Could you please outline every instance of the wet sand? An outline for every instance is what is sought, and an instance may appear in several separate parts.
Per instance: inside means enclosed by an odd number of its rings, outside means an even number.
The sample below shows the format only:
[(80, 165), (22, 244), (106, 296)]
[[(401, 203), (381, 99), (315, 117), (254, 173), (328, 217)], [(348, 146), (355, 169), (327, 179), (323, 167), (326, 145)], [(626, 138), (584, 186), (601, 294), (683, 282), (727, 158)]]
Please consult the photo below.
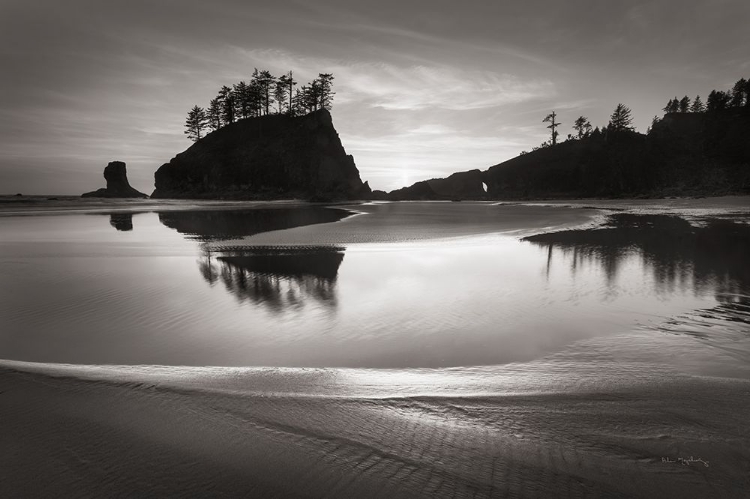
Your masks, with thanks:
[[(744, 497), (750, 485), (750, 428), (745, 421), (750, 409), (750, 379), (704, 376), (644, 361), (610, 357), (611, 348), (591, 343), (536, 362), (503, 366), (428, 370), (124, 367), (46, 365), (3, 362), (0, 371), (0, 411), (4, 428), (0, 435), (0, 488), (6, 497), (173, 497), (696, 497)], [(649, 340), (635, 336), (617, 340), (625, 344)]]
[[(578, 342), (563, 351), (535, 361), (494, 366), (417, 369), (242, 368), (149, 366), (88, 366), (0, 361), (0, 495), (10, 497), (696, 497), (746, 497), (750, 484), (750, 367), (747, 330), (738, 329), (722, 343), (705, 342), (711, 332), (727, 330), (722, 318), (686, 333), (677, 321), (659, 335), (643, 330)], [(367, 217), (351, 217), (315, 232), (321, 244), (339, 240), (346, 224), (352, 225), (350, 244), (384, 237)], [(597, 214), (612, 207), (596, 205), (596, 209), (574, 210), (570, 219), (555, 219), (558, 228), (594, 222)], [(535, 216), (532, 221), (515, 219), (505, 228), (520, 234), (548, 229), (551, 223)], [(456, 237), (488, 230), (481, 223), (467, 229), (459, 220), (440, 236)], [(695, 218), (729, 208), (704, 205), (686, 207)], [(274, 242), (311, 233), (308, 227), (274, 233)], [(403, 238), (413, 232), (413, 219), (396, 228)], [(742, 325), (750, 311), (741, 309), (742, 317), (726, 318)], [(746, 199), (729, 207), (744, 209)], [(263, 241), (269, 234), (259, 234), (252, 242)]]

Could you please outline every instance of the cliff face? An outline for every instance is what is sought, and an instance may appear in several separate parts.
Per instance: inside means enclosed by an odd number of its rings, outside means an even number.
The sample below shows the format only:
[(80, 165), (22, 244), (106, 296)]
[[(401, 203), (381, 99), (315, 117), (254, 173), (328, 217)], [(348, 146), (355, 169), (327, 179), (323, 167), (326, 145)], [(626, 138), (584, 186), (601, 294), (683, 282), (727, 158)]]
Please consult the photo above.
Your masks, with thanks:
[(136, 190), (128, 183), (126, 168), (126, 163), (119, 161), (112, 161), (104, 168), (104, 176), (107, 183), (107, 187), (83, 194), (82, 197), (98, 197), (121, 198), (147, 198), (147, 195)]
[(294, 197), (325, 200), (369, 197), (370, 187), (362, 182), (352, 156), (346, 154), (327, 110), (321, 110), (302, 117), (270, 116), (240, 120), (211, 133), (158, 169), (155, 174), (154, 198), (270, 199)]

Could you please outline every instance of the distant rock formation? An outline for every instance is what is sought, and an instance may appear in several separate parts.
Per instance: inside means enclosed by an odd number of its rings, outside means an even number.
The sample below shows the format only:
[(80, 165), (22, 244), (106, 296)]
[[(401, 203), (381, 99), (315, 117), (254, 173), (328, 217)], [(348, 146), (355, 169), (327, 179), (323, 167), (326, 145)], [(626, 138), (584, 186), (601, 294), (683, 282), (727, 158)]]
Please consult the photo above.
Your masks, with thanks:
[(120, 161), (112, 161), (104, 168), (104, 177), (107, 182), (107, 187), (83, 194), (82, 197), (129, 198), (148, 198), (146, 194), (142, 193), (131, 187), (127, 179), (126, 164)]
[(484, 175), (492, 199), (584, 197), (644, 197), (741, 194), (750, 193), (750, 127), (750, 108), (731, 108), (714, 112), (698, 113), (671, 113), (655, 124), (647, 135), (634, 132), (599, 134), (580, 140), (571, 140), (525, 154), (489, 168)]
[(612, 132), (595, 132), (581, 139), (565, 141), (550, 147), (542, 147), (493, 166), (485, 171), (474, 170), (456, 173), (446, 178), (422, 181), (386, 194), (375, 190), (369, 199), (386, 200), (493, 200), (508, 199), (650, 197), (743, 194), (750, 194), (750, 120), (750, 105), (744, 107), (697, 113), (669, 113), (656, 123), (647, 135), (632, 131)]
[(209, 134), (156, 170), (153, 198), (256, 199), (298, 198), (316, 200), (356, 199), (370, 197), (369, 184), (362, 182), (352, 156), (346, 154), (328, 111), (322, 110), (300, 117), (273, 115), (239, 120)]
[(392, 191), (385, 196), (386, 199), (395, 200), (478, 200), (486, 199), (486, 192), (483, 183), (484, 175), (479, 169), (455, 173), (446, 178), (439, 178), (418, 182), (410, 186)]

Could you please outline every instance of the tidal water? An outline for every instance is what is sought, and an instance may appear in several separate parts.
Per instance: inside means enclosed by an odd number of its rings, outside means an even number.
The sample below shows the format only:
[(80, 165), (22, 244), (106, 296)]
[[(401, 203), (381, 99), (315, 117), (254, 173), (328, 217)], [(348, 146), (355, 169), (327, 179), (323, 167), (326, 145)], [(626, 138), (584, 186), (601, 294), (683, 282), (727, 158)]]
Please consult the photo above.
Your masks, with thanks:
[(333, 207), (222, 208), (135, 212), (41, 214), (0, 216), (0, 358), (47, 363), (216, 366), (431, 368), (508, 364), (544, 358), (578, 344), (638, 334), (670, 346), (670, 338), (690, 338), (669, 352), (623, 342), (611, 352), (688, 364), (695, 371), (720, 374), (741, 372), (750, 360), (750, 230), (745, 216), (728, 213), (683, 216), (667, 213), (626, 213), (583, 208), (497, 205), (481, 203), (392, 203)]

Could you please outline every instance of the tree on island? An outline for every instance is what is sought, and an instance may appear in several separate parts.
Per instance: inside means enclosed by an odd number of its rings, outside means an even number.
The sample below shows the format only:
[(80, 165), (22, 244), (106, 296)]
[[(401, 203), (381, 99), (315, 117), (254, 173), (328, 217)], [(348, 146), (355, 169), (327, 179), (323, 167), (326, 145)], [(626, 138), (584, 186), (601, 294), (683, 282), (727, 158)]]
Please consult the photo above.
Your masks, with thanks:
[(209, 106), (206, 112), (208, 124), (208, 128), (212, 131), (218, 130), (222, 126), (221, 117), (221, 101), (217, 98), (213, 98), (210, 102)]
[(587, 117), (581, 116), (574, 121), (573, 129), (577, 132), (577, 138), (580, 139), (587, 137), (591, 134), (592, 128), (591, 124)]
[(288, 107), (287, 111), (290, 116), (294, 116), (294, 87), (297, 83), (293, 77), (293, 72), (289, 70), (289, 73), (281, 76), (278, 80), (278, 84), (286, 86), (286, 94), (288, 97)]
[(666, 114), (675, 113), (679, 111), (679, 105), (680, 101), (675, 97), (674, 99), (670, 99), (670, 100), (667, 105), (663, 108), (663, 110)]
[(558, 133), (556, 129), (561, 123), (557, 122), (556, 119), (557, 116), (555, 110), (543, 119), (543, 122), (548, 122), (551, 124), (546, 127), (551, 129), (551, 145), (556, 145), (557, 141)]
[(289, 89), (289, 85), (287, 81), (287, 75), (283, 75), (276, 80), (274, 90), (274, 97), (277, 103), (278, 107), (278, 114), (283, 114), (283, 107), (287, 101), (287, 97)]
[(632, 125), (632, 112), (628, 107), (621, 103), (619, 103), (612, 114), (608, 126), (608, 131), (616, 132), (631, 131), (634, 129)]
[(730, 100), (730, 96), (726, 92), (722, 91), (712, 90), (709, 94), (706, 107), (708, 112), (713, 112), (721, 110), (726, 109), (728, 105)]
[(685, 113), (689, 112), (690, 106), (690, 100), (688, 96), (684, 96), (679, 102), (679, 112), (684, 113)]
[(333, 97), (335, 94), (332, 90), (332, 83), (334, 78), (333, 74), (327, 73), (320, 73), (317, 80), (317, 83), (319, 103), (318, 109), (324, 109), (331, 110), (332, 106)]
[(218, 97), (221, 108), (221, 117), (223, 125), (232, 124), (235, 120), (235, 97), (232, 88), (225, 85), (220, 90)]
[[(205, 125), (202, 130), (206, 128), (213, 131), (238, 120), (273, 114), (272, 104), (277, 103), (276, 114), (287, 114), (291, 116), (301, 116), (322, 109), (331, 110), (334, 93), (332, 90), (333, 74), (321, 73), (312, 82), (297, 89), (292, 70), (276, 79), (269, 71), (256, 68), (249, 82), (241, 81), (231, 87), (223, 85), (218, 94), (204, 111)], [(195, 136), (194, 132), (185, 131), (191, 136)]]
[(748, 81), (742, 78), (736, 82), (731, 91), (731, 99), (729, 103), (730, 107), (741, 107), (747, 104), (748, 92)]
[(185, 125), (186, 129), (184, 132), (189, 138), (195, 142), (202, 138), (203, 134), (202, 133), (208, 126), (208, 119), (204, 109), (196, 105), (189, 112)]
[(697, 95), (692, 104), (690, 108), (690, 111), (694, 113), (701, 113), (705, 111), (705, 106), (702, 101), (700, 97), (700, 95)]

